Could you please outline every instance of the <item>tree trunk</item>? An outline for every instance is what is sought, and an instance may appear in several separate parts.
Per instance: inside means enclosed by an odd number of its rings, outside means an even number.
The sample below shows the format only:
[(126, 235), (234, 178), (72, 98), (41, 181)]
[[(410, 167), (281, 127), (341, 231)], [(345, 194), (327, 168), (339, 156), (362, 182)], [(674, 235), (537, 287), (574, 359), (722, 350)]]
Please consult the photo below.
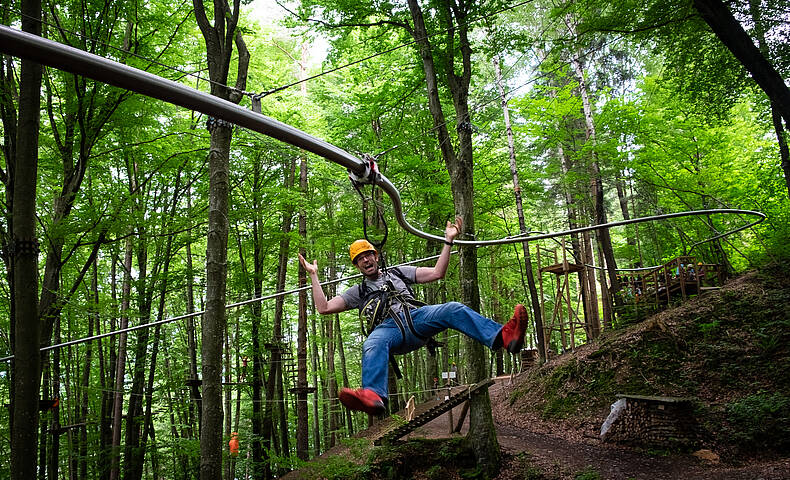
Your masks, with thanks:
[[(297, 404), (296, 413), (297, 417), (296, 454), (299, 459), (306, 461), (309, 457), (309, 444), (307, 391), (307, 292), (304, 288), (299, 293), (299, 298), (297, 336)], [(306, 161), (303, 156), (300, 162), (300, 190), (305, 199), (307, 194), (307, 168)], [(306, 214), (304, 209), (300, 209), (298, 220), (299, 235), (304, 245), (306, 238)], [(307, 287), (307, 279), (304, 269), (300, 263), (298, 283), (299, 288)], [(299, 254), (306, 255), (306, 250), (301, 246)]]
[[(496, 56), (494, 63), (497, 84), (502, 106), (508, 142), (509, 162), (514, 188), (514, 194), (520, 231), (522, 235), (526, 234), (527, 230), (524, 214), (517, 167), (514, 142), (508, 107), (501, 76), (500, 59)], [(540, 301), (535, 282), (528, 242), (522, 242), (522, 246), (525, 263), (525, 269), (533, 313), (535, 332), (543, 332), (543, 319), (541, 314)], [(545, 345), (543, 336), (537, 333), (537, 343), (540, 360), (545, 363), (546, 357)]]
[(225, 334), (226, 320), (225, 304), (226, 300), (227, 247), (228, 229), (228, 155), (231, 137), (231, 129), (224, 127), (214, 128), (211, 137), (211, 144), (209, 176), (210, 180), (209, 195), (209, 219), (206, 255), (206, 307), (201, 331), (202, 399), (201, 429), (200, 433), (201, 455), (200, 480), (220, 479), (222, 475), (222, 418), (223, 420), (221, 375), (222, 369), (222, 345)]
[[(297, 393), (297, 457), (305, 461), (309, 458), (309, 448), (307, 390), (307, 310), (308, 294), (305, 288), (299, 291), (298, 304), (297, 355), (298, 368)], [(305, 246), (307, 233), (306, 220), (306, 211), (300, 207), (298, 225), (302, 245), (299, 250), (301, 255), (306, 256)], [(307, 166), (306, 159), (302, 157), (300, 163), (300, 190), (302, 197), (306, 202), (308, 193), (307, 188)], [(299, 62), (299, 80), (306, 78), (307, 44), (301, 43), (301, 62)], [(307, 286), (307, 277), (305, 271), (300, 262), (298, 269), (298, 286), (302, 288)], [(306, 82), (301, 82), (300, 91), (302, 97), (307, 98)], [(318, 446), (320, 437), (316, 436), (315, 441)], [(317, 407), (317, 394), (315, 403)]]
[[(226, 325), (226, 281), (227, 269), (229, 153), (232, 135), (232, 127), (213, 118), (209, 128), (211, 135), (209, 157), (209, 196), (208, 229), (206, 253), (206, 306), (201, 333), (202, 347), (201, 357), (202, 371), (202, 421), (200, 435), (200, 480), (214, 480), (221, 478), (223, 442), (222, 433), (222, 388), (221, 381), (223, 337)], [(249, 55), (238, 27), (240, 0), (234, 0), (233, 10), (227, 2), (220, 0), (213, 1), (214, 25), (210, 23), (202, 0), (193, 0), (194, 13), (205, 42), (212, 95), (236, 103), (241, 100), (241, 92), (245, 90)], [(226, 87), (234, 43), (239, 52), (235, 90)]]
[[(87, 426), (88, 408), (88, 389), (90, 385), (90, 380), (93, 346), (93, 342), (89, 342), (86, 346), (84, 369), (81, 383), (83, 390), (80, 404), (78, 408), (79, 414), (77, 417), (77, 423), (82, 423), (79, 433), (78, 450), (78, 478), (83, 479), (88, 478), (88, 430)], [(99, 310), (98, 269), (98, 261), (94, 260), (92, 268), (91, 285), (90, 287), (92, 304), (91, 304), (88, 329), (88, 337), (94, 336), (94, 322), (98, 329), (100, 319)], [(96, 343), (100, 348), (100, 343)]]
[[(591, 184), (591, 195), (593, 199), (593, 203), (595, 224), (601, 225), (608, 223), (605, 206), (602, 179), (596, 147), (596, 134), (590, 99), (583, 67), (578, 57), (574, 57), (571, 61), (579, 82), (579, 90), (581, 95), (586, 128), (585, 130), (587, 140), (592, 143)], [(610, 234), (608, 228), (603, 228), (596, 231), (596, 237), (600, 249), (606, 261), (605, 266), (609, 280), (608, 295), (603, 295), (603, 309), (604, 323), (607, 328), (611, 328), (613, 317), (611, 305), (611, 295), (617, 293), (620, 289), (617, 277), (617, 266), (614, 256)], [(568, 22), (568, 29), (575, 35), (575, 28)], [(607, 286), (602, 285), (602, 290)]]
[[(320, 362), (318, 343), (319, 338), (316, 323), (316, 315), (314, 312), (310, 315), (311, 325), (311, 333), (313, 341), (311, 343), (311, 364), (313, 385), (316, 390), (314, 394), (313, 409), (313, 456), (318, 457), (321, 453), (321, 433), (320, 424), (321, 416), (319, 413), (318, 389), (319, 381), (318, 373)], [(321, 389), (325, 392), (325, 387)]]
[[(262, 407), (263, 397), (262, 385), (263, 373), (263, 353), (260, 342), (260, 324), (262, 313), (262, 307), (260, 302), (255, 302), (251, 305), (252, 311), (252, 323), (251, 321), (253, 354), (252, 379), (252, 405), (253, 415), (251, 420), (252, 434), (252, 478), (256, 480), (262, 480), (264, 471), (263, 464), (265, 452), (262, 447), (262, 438), (264, 434), (263, 425), (263, 411)], [(259, 299), (262, 295), (263, 283), (263, 263), (258, 215), (253, 217), (253, 272), (254, 296)], [(257, 188), (260, 182), (260, 166), (257, 162), (254, 166), (254, 184)], [(260, 211), (257, 194), (254, 198), (254, 207), (256, 212)], [(273, 375), (274, 366), (272, 365), (268, 375)]]
[[(450, 176), (455, 210), (464, 222), (462, 236), (473, 235), (475, 230), (473, 201), (474, 197), (472, 143), (472, 128), (468, 102), (468, 94), (471, 77), (471, 50), (467, 35), (467, 12), (454, 3), (440, 2), (443, 17), (450, 22), (455, 22), (455, 32), (450, 37), (445, 58), (445, 80), (451, 92), (456, 115), (456, 127), (459, 147), (457, 156), (450, 138), (441, 104), (432, 48), (424, 21), (422, 10), (416, 0), (408, 0), (414, 27), (411, 33), (419, 49), (425, 74), (429, 104), (443, 159)], [(481, 469), (491, 475), (498, 471), (501, 461), (488, 392), (486, 391), (470, 398), (470, 428), (468, 436), (471, 442)], [(461, 247), (460, 252), (460, 272), (462, 301), (470, 307), (479, 311), (480, 302), (478, 286), (476, 247)], [(473, 340), (467, 340), (468, 382), (478, 382), (487, 377), (484, 347)], [(462, 60), (462, 73), (458, 76), (455, 71), (455, 35), (458, 36), (460, 53)]]
[[(21, 60), (18, 124), (12, 181), (13, 185), (12, 227), (14, 252), (12, 258), (14, 305), (13, 384), (11, 422), (11, 479), (16, 480), (27, 480), (35, 478), (37, 469), (35, 452), (37, 445), (38, 405), (41, 367), (39, 350), (40, 332), (38, 304), (38, 244), (36, 234), (36, 191), (42, 66), (33, 62)], [(22, 0), (22, 30), (35, 35), (41, 35), (41, 4), (39, 0)]]
[[(51, 442), (47, 452), (46, 478), (49, 480), (57, 480), (58, 478), (60, 447), (60, 431), (59, 406), (56, 406), (49, 411), (52, 416), (49, 427), (41, 440), (42, 443)], [(60, 396), (61, 356), (60, 349), (56, 349), (52, 355), (51, 370), (52, 372), (50, 380), (52, 384), (51, 392), (47, 392), (45, 387), (44, 392), (44, 399), (54, 399)], [(61, 319), (58, 317), (55, 327), (55, 342), (60, 343), (61, 333)]]
[[(338, 395), (338, 388), (335, 364), (335, 341), (334, 316), (330, 316), (326, 321), (327, 358), (326, 359), (328, 396), (327, 400), (329, 413), (329, 423), (328, 427), (329, 433), (327, 449), (333, 447), (337, 442), (337, 436), (336, 432), (339, 427), (340, 422), (338, 418), (339, 404), (337, 401)], [(328, 256), (329, 278), (335, 279), (337, 277), (336, 258), (335, 252), (336, 248), (334, 238), (330, 242), (330, 248)], [(329, 203), (328, 214), (328, 220), (331, 226), (334, 224), (333, 211), (331, 203)], [(336, 287), (334, 283), (329, 288), (330, 299), (336, 295)]]
[[(195, 438), (195, 417), (194, 412), (197, 411), (197, 431), (199, 437), (199, 432), (201, 423), (202, 401), (200, 390), (197, 381), (199, 377), (197, 367), (197, 344), (194, 317), (190, 315), (186, 320), (186, 330), (189, 363), (188, 379), (192, 380), (190, 388), (190, 401), (188, 405), (188, 418), (186, 434), (188, 439)], [(194, 296), (194, 270), (192, 258), (191, 244), (189, 241), (186, 245), (186, 302), (187, 314), (191, 314), (195, 312)], [(187, 190), (187, 208), (191, 212), (191, 191)]]
[[(100, 338), (97, 342), (101, 374), (100, 381), (102, 389), (102, 398), (100, 430), (100, 450), (103, 458), (109, 458), (113, 455), (112, 444), (113, 434), (112, 430), (113, 420), (112, 416), (114, 399), (115, 382), (116, 353), (114, 347), (115, 341), (108, 341), (108, 356), (104, 354), (103, 342)], [(117, 262), (115, 258), (118, 254), (113, 247), (112, 259), (110, 269), (110, 285), (112, 304), (118, 305), (117, 286)], [(99, 465), (99, 479), (108, 480), (111, 474), (112, 466), (112, 461), (105, 461)], [(109, 330), (116, 330), (115, 317), (111, 315)], [(101, 324), (97, 325), (97, 331), (102, 331)]]
[[(120, 333), (118, 343), (118, 350), (115, 367), (115, 376), (112, 424), (111, 464), (110, 480), (117, 480), (120, 476), (120, 447), (123, 399), (123, 389), (125, 373), (127, 333)], [(133, 250), (131, 237), (127, 237), (125, 246), (124, 265), (124, 279), (122, 287), (121, 319), (120, 326), (122, 330), (128, 328), (128, 314), (130, 301), (132, 257)]]
[[(499, 314), (501, 310), (501, 306), (499, 300), (499, 295), (500, 287), (496, 271), (496, 259), (497, 257), (495, 249), (491, 248), (489, 258), (490, 262), (490, 282), (492, 295), (491, 300), (491, 318), (496, 319), (500, 318)], [(495, 354), (495, 364), (496, 366), (495, 375), (500, 376), (504, 374), (503, 355), (504, 349), (499, 349)]]
[[(144, 454), (141, 458), (141, 436), (145, 423), (143, 419), (143, 402), (146, 367), (149, 345), (149, 329), (145, 328), (136, 332), (136, 345), (134, 351), (134, 362), (132, 368), (132, 386), (130, 392), (128, 404), (124, 453), (124, 480), (138, 480), (142, 478), (142, 469), (144, 461)], [(151, 280), (148, 274), (148, 244), (150, 240), (146, 234), (146, 229), (144, 225), (140, 225), (137, 229), (138, 242), (136, 255), (138, 277), (135, 282), (137, 293), (137, 305), (140, 324), (146, 324), (150, 321), (152, 302), (147, 286)], [(135, 193), (138, 188), (136, 177), (138, 168), (134, 161), (130, 161), (129, 165), (130, 193), (133, 197), (134, 210), (139, 212), (144, 210), (144, 203)]]
[[(161, 326), (157, 325), (154, 332), (154, 342), (151, 351), (151, 358), (146, 388), (141, 391), (145, 393), (140, 396), (145, 398), (145, 412), (139, 411), (143, 418), (140, 426), (143, 430), (142, 437), (130, 459), (138, 465), (133, 470), (126, 466), (133, 479), (142, 479), (142, 470), (145, 460), (148, 439), (155, 443), (155, 431), (153, 427), (152, 410), (153, 393), (158, 353), (160, 342)], [(157, 312), (157, 321), (161, 321), (164, 317), (166, 305), (165, 300), (168, 287), (168, 277), (172, 252), (173, 234), (167, 237), (163, 255), (157, 255), (157, 265), (154, 273), (159, 270), (158, 262), (163, 262), (161, 269), (162, 279), (159, 285), (159, 302)], [(153, 282), (157, 275), (153, 274), (151, 278), (150, 288), (145, 288), (143, 304), (144, 308), (141, 308), (141, 316), (143, 321), (147, 321), (150, 316), (153, 299)], [(175, 181), (170, 211), (170, 219), (175, 219), (180, 195), (181, 168), (179, 168)], [(151, 450), (151, 465), (154, 472), (158, 472), (158, 453), (155, 446)], [(160, 231), (166, 231), (167, 220), (165, 224), (160, 226)], [(141, 277), (145, 269), (140, 267)], [(159, 478), (156, 474), (153, 478)], [(138, 264), (142, 262), (138, 259)]]
[[(232, 376), (232, 371), (230, 353), (232, 346), (227, 323), (226, 322), (224, 336), (224, 370), (225, 374), (224, 381), (227, 385), (222, 392), (224, 396), (224, 439), (230, 438), (232, 423), (232, 392), (231, 388)], [(232, 480), (231, 473), (233, 459), (227, 459), (223, 465), (223, 478), (226, 480)]]
[[(339, 355), (342, 375), (343, 387), (349, 388), (350, 384), (348, 374), (343, 341), (342, 332), (339, 316), (338, 314), (333, 315), (335, 324), (335, 336), (337, 343), (337, 347)], [(353, 422), (353, 416), (348, 408), (341, 410), (341, 416), (345, 411), (345, 421), (348, 431), (347, 433), (349, 437), (354, 435), (355, 430)]]
[[(266, 387), (266, 400), (264, 408), (262, 425), (263, 453), (267, 452), (272, 449), (271, 440), (274, 430), (275, 400), (282, 399), (282, 395), (277, 396), (277, 386), (281, 383), (284, 344), (282, 326), (284, 297), (280, 294), (275, 300), (275, 306), (272, 330), (272, 345), (269, 375)], [(276, 293), (284, 292), (289, 254), (290, 240), (289, 235), (292, 227), (293, 208), (289, 202), (283, 213), (281, 226), (282, 234), (279, 245), (277, 274), (276, 281)], [(284, 164), (284, 181), (283, 188), (287, 190), (293, 187), (295, 175), (295, 158)], [(263, 464), (262, 478), (270, 478), (272, 474), (268, 459)], [(288, 450), (287, 443), (284, 447)]]

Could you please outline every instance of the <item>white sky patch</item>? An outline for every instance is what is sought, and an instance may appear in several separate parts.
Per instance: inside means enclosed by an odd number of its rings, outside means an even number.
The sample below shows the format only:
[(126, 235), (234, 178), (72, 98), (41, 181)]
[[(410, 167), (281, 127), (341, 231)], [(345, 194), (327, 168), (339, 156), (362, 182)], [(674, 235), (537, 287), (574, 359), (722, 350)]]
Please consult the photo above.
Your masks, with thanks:
[[(286, 33), (286, 27), (280, 25), (280, 21), (291, 14), (273, 0), (254, 0), (247, 5), (242, 7), (249, 13), (250, 17), (257, 21), (263, 26), (271, 26)], [(325, 60), (329, 48), (329, 44), (326, 38), (322, 35), (313, 33), (313, 38), (308, 47), (309, 64), (307, 69), (312, 70), (318, 66)], [(296, 11), (297, 6), (294, 2), (283, 1), (282, 3), (292, 11)], [(293, 32), (295, 36), (298, 32)]]

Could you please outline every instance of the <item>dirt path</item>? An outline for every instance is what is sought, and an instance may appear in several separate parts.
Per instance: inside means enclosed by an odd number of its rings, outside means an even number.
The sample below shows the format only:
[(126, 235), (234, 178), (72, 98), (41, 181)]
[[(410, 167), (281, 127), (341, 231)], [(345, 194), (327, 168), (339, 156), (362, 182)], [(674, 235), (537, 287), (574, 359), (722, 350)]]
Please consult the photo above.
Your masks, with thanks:
[[(656, 456), (649, 455), (625, 448), (601, 443), (596, 436), (599, 425), (581, 425), (574, 429), (558, 431), (558, 426), (525, 415), (521, 415), (508, 408), (509, 377), (502, 377), (489, 389), (500, 446), (508, 456), (508, 461), (498, 479), (524, 478), (524, 461), (519, 459), (525, 457), (529, 464), (540, 469), (546, 479), (572, 479), (581, 471), (590, 470), (598, 473), (606, 480), (692, 480), (696, 479), (715, 480), (790, 480), (790, 460), (781, 460), (752, 463), (739, 467), (731, 467), (705, 462), (691, 455)], [(450, 434), (449, 416), (445, 414), (414, 431), (407, 438), (447, 438)], [(453, 410), (453, 423), (457, 424), (461, 411), (460, 405)], [(468, 418), (459, 434), (466, 434), (468, 427)]]

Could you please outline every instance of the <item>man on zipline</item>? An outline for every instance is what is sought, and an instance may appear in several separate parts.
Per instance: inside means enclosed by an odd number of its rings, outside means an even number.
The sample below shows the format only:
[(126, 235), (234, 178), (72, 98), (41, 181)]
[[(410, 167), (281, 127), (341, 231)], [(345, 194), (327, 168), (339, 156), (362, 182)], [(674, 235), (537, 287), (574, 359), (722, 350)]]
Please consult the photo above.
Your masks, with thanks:
[(363, 345), (362, 372), (362, 388), (354, 390), (344, 387), (339, 394), (340, 402), (351, 410), (358, 410), (375, 415), (383, 415), (388, 395), (388, 362), (392, 354), (403, 355), (424, 346), (436, 335), (449, 328), (456, 329), (495, 351), (504, 346), (511, 353), (517, 353), (522, 349), (529, 316), (523, 304), (516, 305), (514, 315), (505, 326), (483, 316), (459, 302), (414, 307), (415, 301), (409, 284), (433, 282), (444, 277), (448, 266), (453, 241), (460, 232), (462, 224), (460, 216), (454, 223), (447, 222), (443, 249), (433, 267), (404, 266), (383, 271), (379, 269), (379, 254), (367, 240), (358, 240), (352, 243), (349, 250), (351, 261), (364, 276), (361, 284), (349, 288), (340, 295), (328, 300), (320, 284), (317, 261), (310, 264), (299, 254), (299, 260), (311, 279), (313, 299), (319, 314), (332, 314), (356, 308), (368, 317), (368, 336)]

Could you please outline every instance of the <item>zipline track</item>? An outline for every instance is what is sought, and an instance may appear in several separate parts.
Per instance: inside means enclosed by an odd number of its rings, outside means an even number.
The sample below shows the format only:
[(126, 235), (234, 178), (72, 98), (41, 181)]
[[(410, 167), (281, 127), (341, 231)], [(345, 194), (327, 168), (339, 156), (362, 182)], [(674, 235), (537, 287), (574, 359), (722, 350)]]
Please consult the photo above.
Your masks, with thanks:
[(466, 401), (474, 394), (483, 389), (486, 389), (495, 383), (493, 379), (489, 379), (473, 385), (456, 394), (451, 396), (446, 400), (424, 412), (405, 424), (400, 426), (373, 441), (375, 445), (385, 445), (391, 443), (450, 410)]
[[(0, 52), (29, 60), (93, 79), (212, 116), (271, 137), (323, 157), (346, 168), (352, 174), (378, 186), (391, 198), (394, 215), (401, 226), (408, 232), (421, 238), (443, 242), (445, 237), (424, 232), (411, 225), (405, 217), (400, 193), (389, 179), (377, 172), (373, 176), (370, 164), (336, 146), (293, 127), (225, 100), (187, 86), (129, 66), (62, 44), (0, 24)], [(756, 220), (712, 238), (719, 238), (745, 229), (762, 222), (766, 215), (756, 211), (732, 209), (718, 209), (683, 212), (626, 220), (556, 232), (529, 236), (525, 234), (492, 240), (470, 240), (456, 239), (455, 244), (462, 245), (483, 246), (532, 241), (647, 221), (693, 215), (730, 214), (757, 216)]]

